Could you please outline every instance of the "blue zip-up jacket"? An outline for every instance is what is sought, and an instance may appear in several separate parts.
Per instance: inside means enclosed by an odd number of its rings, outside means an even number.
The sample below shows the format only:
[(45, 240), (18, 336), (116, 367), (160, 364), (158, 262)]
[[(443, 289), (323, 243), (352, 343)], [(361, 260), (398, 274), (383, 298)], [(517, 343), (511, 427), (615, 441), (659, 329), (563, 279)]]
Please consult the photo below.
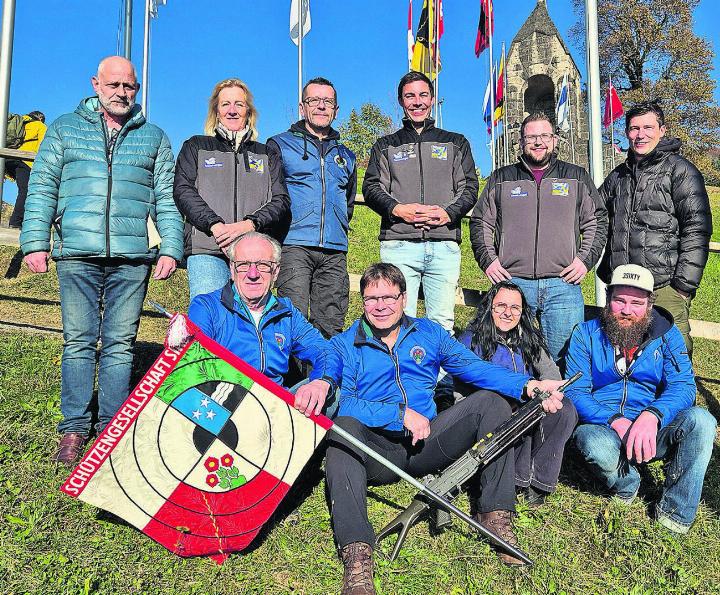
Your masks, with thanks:
[(267, 143), (268, 147), (277, 147), (282, 156), (283, 169), (291, 204), (292, 218), (288, 232), (282, 244), (324, 248), (347, 252), (349, 222), (352, 218), (356, 188), (356, 159), (354, 153), (339, 142), (339, 133), (333, 129), (322, 141), (307, 131), (302, 120), (291, 126), (290, 130), (270, 138)]
[(565, 394), (574, 402), (581, 423), (609, 425), (621, 416), (633, 421), (644, 411), (649, 411), (658, 417), (660, 429), (673, 421), (677, 413), (694, 405), (696, 393), (696, 386), (692, 366), (680, 331), (673, 323), (671, 315), (661, 308), (654, 307), (647, 339), (638, 349), (627, 371), (623, 374), (616, 364), (616, 349), (610, 342), (601, 325), (600, 318), (577, 325), (572, 334), (566, 358), (567, 378), (580, 371), (584, 375), (567, 390)]
[(330, 341), (343, 362), (341, 389), (338, 415), (353, 416), (367, 426), (392, 431), (401, 431), (406, 407), (410, 408), (431, 420), (438, 415), (433, 397), (440, 367), (464, 382), (520, 400), (526, 383), (531, 379), (528, 375), (511, 372), (481, 359), (457, 341), (438, 324), (427, 319), (404, 316), (397, 340), (392, 350), (374, 336), (368, 324), (361, 318), (346, 331), (334, 337)]
[[(93, 257), (114, 257), (151, 262), (160, 254), (179, 260), (183, 257), (183, 222), (173, 199), (174, 160), (168, 138), (159, 127), (146, 122), (139, 105), (134, 107), (128, 120), (120, 130), (111, 155), (107, 153), (106, 128), (97, 97), (82, 100), (75, 112), (63, 115), (51, 124), (40, 147), (31, 175), (20, 242), (24, 254), (50, 250), (50, 231), (53, 226), (55, 233), (52, 254), (54, 259)], [(148, 217), (154, 221), (162, 241), (159, 248), (148, 248)]]
[(204, 334), (216, 341), (275, 382), (282, 385), (284, 377), (288, 371), (290, 357), (294, 356), (313, 365), (309, 380), (326, 379), (334, 389), (339, 383), (342, 365), (338, 356), (316, 328), (311, 325), (287, 298), (277, 298), (271, 295), (262, 317), (258, 328), (244, 303), (235, 298), (232, 281), (223, 287), (211, 293), (197, 296), (191, 302), (188, 313), (190, 320), (198, 326)]

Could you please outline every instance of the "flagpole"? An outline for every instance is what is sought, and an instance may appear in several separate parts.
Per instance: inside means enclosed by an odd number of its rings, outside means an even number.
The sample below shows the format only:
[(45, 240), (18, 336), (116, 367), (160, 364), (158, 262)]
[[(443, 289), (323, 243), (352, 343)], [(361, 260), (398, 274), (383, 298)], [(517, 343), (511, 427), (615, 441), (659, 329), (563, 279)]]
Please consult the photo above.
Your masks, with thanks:
[[(4, 148), (6, 144), (7, 122), (9, 107), (10, 89), (14, 33), (15, 11), (15, 0), (4, 0), (2, 10), (2, 28), (0, 42), (0, 146)], [(3, 185), (5, 169), (5, 159), (0, 157), (0, 221), (2, 216), (2, 207)]]
[(570, 127), (570, 137), (571, 151), (573, 163), (577, 163), (576, 152), (575, 154), (574, 131), (572, 119), (571, 101), (569, 72), (567, 77), (568, 85), (568, 99), (567, 103), (568, 111), (568, 119)]
[(528, 564), (532, 564), (531, 560), (523, 553), (481, 525), (471, 517), (459, 509), (446, 499), (429, 488), (382, 456), (335, 423), (330, 429), (354, 446), (402, 478), (443, 509), (456, 515), (480, 533), (493, 544), (499, 547)]
[(302, 70), (303, 48), (302, 50), (303, 41), (304, 25), (303, 18), (304, 14), (303, 7), (303, 0), (299, 0), (297, 4), (298, 6), (298, 27), (299, 25), (298, 34), (298, 117), (302, 119), (302, 114), (300, 106), (302, 102), (302, 89), (303, 85), (302, 74)]
[(132, 32), (132, 22), (133, 0), (125, 0), (125, 13), (124, 18), (125, 22), (124, 39), (124, 56), (127, 60), (131, 60)]
[(611, 166), (613, 170), (615, 167), (615, 161), (614, 138), (614, 118), (613, 109), (612, 82), (611, 75), (609, 75), (609, 82), (608, 97), (610, 108), (610, 124), (611, 146)]
[[(590, 171), (593, 181), (597, 187), (601, 186), (604, 180), (604, 168), (602, 152), (602, 137), (600, 107), (599, 47), (598, 36), (597, 0), (585, 0), (586, 46), (586, 61), (588, 77), (587, 95), (588, 100), (589, 143)], [(595, 300), (597, 306), (605, 306), (605, 286), (595, 272)]]
[(149, 63), (150, 41), (150, 20), (151, 4), (152, 0), (146, 0), (145, 5), (144, 32), (144, 48), (143, 55), (142, 78), (143, 89), (141, 105), (143, 115), (148, 120), (149, 77)]
[[(413, 23), (412, 18), (412, 0), (407, 0), (409, 1), (408, 12), (408, 32), (406, 32), (406, 37), (412, 33), (412, 27)], [(408, 51), (408, 72), (412, 71), (412, 52)]]
[(496, 167), (495, 127), (494, 124), (495, 94), (495, 83), (493, 75), (493, 39), (494, 7), (491, 3), (490, 8), (489, 31), (489, 54), (490, 86), (490, 115), (491, 137), (491, 158), (492, 166), (491, 173)]
[(507, 122), (508, 91), (507, 88), (507, 58), (505, 50), (505, 45), (503, 42), (503, 64), (504, 64), (502, 76), (503, 76), (503, 135), (504, 161), (505, 165), (510, 165), (510, 160), (508, 143)]

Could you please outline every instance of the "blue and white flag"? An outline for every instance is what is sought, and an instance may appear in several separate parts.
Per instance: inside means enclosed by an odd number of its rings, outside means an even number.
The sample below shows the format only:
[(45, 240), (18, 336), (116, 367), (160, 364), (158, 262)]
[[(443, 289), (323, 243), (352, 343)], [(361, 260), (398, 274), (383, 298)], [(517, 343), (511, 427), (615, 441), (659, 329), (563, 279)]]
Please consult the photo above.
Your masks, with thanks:
[(564, 132), (568, 132), (570, 128), (569, 111), (569, 85), (567, 73), (563, 76), (563, 79), (556, 108), (556, 119), (558, 128)]
[(150, 0), (150, 14), (151, 18), (158, 18), (158, 7), (166, 5), (167, 0)]
[(310, 0), (292, 0), (290, 12), (290, 35), (291, 39), (295, 45), (299, 45), (300, 20), (302, 20), (302, 31), (301, 36), (304, 38), (311, 29)]
[(491, 134), (492, 118), (492, 112), (494, 111), (491, 107), (491, 86), (493, 83), (494, 76), (491, 76), (488, 82), (485, 93), (483, 103), (483, 118), (487, 125), (488, 134)]

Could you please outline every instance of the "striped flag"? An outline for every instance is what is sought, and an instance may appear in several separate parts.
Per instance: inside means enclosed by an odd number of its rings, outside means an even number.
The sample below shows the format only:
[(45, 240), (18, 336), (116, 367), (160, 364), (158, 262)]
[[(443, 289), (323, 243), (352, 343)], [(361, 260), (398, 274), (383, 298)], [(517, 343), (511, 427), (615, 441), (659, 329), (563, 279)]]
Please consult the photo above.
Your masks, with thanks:
[(484, 97), (483, 106), (483, 118), (487, 125), (487, 130), (489, 135), (491, 133), (492, 119), (492, 109), (490, 104), (491, 102), (491, 86), (493, 83), (493, 76), (491, 75), (487, 85)]
[[(416, 35), (411, 64), (412, 70), (421, 72), (432, 79), (436, 78), (435, 65), (435, 53), (437, 50), (437, 45), (435, 37), (436, 31), (436, 0), (424, 0), (423, 6)], [(438, 38), (442, 34), (444, 27), (441, 20), (438, 24), (439, 32)], [(442, 15), (442, 8), (440, 4), (438, 14)]]
[(166, 347), (60, 489), (65, 493), (117, 515), (178, 556), (210, 556), (221, 564), (229, 553), (247, 548), (288, 491), (333, 422), (323, 416), (306, 417), (293, 407), (295, 397), (186, 322), (194, 334), (193, 340), (179, 351)]
[(490, 43), (490, 38), (494, 30), (494, 12), (492, 0), (481, 0), (480, 9), (480, 14), (476, 39), (475, 44), (475, 54), (478, 58), (483, 51), (489, 47)]
[(497, 76), (495, 96), (494, 123), (497, 124), (503, 116), (504, 112), (504, 81), (505, 75), (504, 76), (505, 63), (505, 46), (503, 42), (501, 60)]
[[(299, 34), (300, 24), (299, 17), (302, 16), (302, 35), (303, 39), (307, 35), (311, 28), (310, 0), (291, 0), (290, 19), (290, 35), (291, 39), (295, 45), (299, 45)], [(299, 15), (299, 10), (302, 10), (302, 15)]]
[(563, 78), (556, 108), (556, 120), (558, 128), (564, 132), (568, 132), (570, 129), (569, 112), (569, 85), (568, 76), (566, 72)]

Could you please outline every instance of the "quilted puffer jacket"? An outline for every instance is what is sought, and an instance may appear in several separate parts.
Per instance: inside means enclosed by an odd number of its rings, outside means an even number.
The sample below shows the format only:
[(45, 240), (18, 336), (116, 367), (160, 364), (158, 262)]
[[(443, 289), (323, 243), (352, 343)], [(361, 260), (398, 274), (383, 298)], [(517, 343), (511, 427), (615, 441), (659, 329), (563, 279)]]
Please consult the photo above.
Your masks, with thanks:
[[(20, 240), (24, 254), (50, 250), (50, 229), (55, 231), (52, 254), (54, 260), (87, 257), (115, 257), (150, 262), (160, 254), (180, 260), (183, 254), (183, 237), (182, 220), (172, 197), (174, 161), (168, 138), (160, 128), (146, 122), (139, 106), (134, 107), (128, 120), (119, 132), (112, 152), (108, 153), (104, 120), (96, 96), (82, 101), (75, 112), (61, 116), (49, 127), (36, 159), (30, 179), (23, 227)], [(154, 221), (162, 241), (159, 248), (148, 248), (148, 217)]]
[(619, 165), (609, 174), (600, 190), (602, 198), (607, 202), (610, 226), (605, 254), (598, 268), (598, 274), (605, 283), (609, 282), (612, 272), (617, 266), (629, 263), (641, 265), (653, 273), (656, 289), (669, 285), (675, 289), (694, 295), (700, 283), (709, 252), (709, 241), (712, 231), (712, 216), (703, 176), (693, 164), (679, 154), (681, 143), (678, 139), (663, 138), (652, 153), (639, 162), (630, 154), (626, 162)]

